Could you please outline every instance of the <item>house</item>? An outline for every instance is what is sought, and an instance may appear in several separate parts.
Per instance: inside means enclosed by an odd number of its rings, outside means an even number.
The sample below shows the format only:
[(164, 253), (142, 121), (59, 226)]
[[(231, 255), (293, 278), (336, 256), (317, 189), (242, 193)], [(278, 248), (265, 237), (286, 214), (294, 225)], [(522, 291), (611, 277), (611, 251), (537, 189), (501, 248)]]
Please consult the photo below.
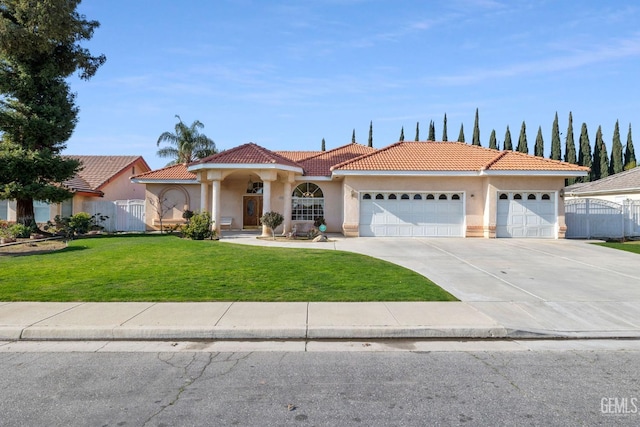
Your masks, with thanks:
[(575, 198), (595, 198), (613, 202), (620, 203), (628, 199), (633, 200), (640, 200), (640, 166), (595, 181), (583, 183), (578, 183), (565, 187), (564, 193), (567, 200)]
[[(378, 150), (354, 142), (325, 152), (284, 152), (272, 151), (253, 143), (238, 146), (187, 165), (178, 165), (136, 175), (131, 181), (146, 185), (147, 200), (166, 201), (167, 209), (164, 219), (179, 222), (185, 209), (211, 212), (217, 231), (221, 232), (221, 218), (230, 219), (233, 229), (260, 229), (259, 217), (265, 212), (278, 211), (286, 218), (277, 231), (286, 234), (299, 223), (312, 223), (318, 216), (325, 219), (328, 232), (337, 232), (347, 236), (541, 237), (563, 239), (566, 228), (564, 222), (564, 204), (560, 200), (565, 178), (587, 176), (588, 168), (511, 151), (501, 151), (455, 142), (399, 142)], [(160, 218), (147, 215), (147, 229), (157, 229)]]
[[(82, 169), (72, 178), (62, 184), (73, 192), (73, 198), (59, 204), (51, 204), (41, 201), (34, 201), (34, 210), (36, 222), (43, 223), (53, 219), (56, 215), (69, 216), (79, 212), (85, 211), (85, 203), (89, 201), (102, 200), (116, 201), (114, 200), (145, 199), (145, 189), (143, 185), (132, 183), (130, 179), (131, 176), (149, 171), (150, 167), (141, 156), (98, 155), (68, 155), (62, 157), (77, 159), (82, 163)], [(0, 219), (16, 221), (16, 212), (15, 201), (0, 200)]]

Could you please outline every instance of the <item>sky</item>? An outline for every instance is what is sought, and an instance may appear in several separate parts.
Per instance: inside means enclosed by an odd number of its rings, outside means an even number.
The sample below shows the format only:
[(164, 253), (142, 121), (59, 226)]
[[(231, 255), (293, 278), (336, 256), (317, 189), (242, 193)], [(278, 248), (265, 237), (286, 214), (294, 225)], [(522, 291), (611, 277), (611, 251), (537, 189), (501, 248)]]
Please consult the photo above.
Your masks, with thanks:
[(524, 120), (531, 154), (540, 125), (548, 157), (554, 116), (558, 112), (563, 154), (569, 113), (573, 113), (574, 137), (577, 143), (582, 123), (586, 123), (592, 145), (599, 125), (610, 152), (615, 121), (619, 120), (623, 145), (630, 123), (637, 134), (635, 145), (640, 146), (640, 4), (636, 1), (546, 0), (183, 0), (84, 0), (78, 11), (101, 24), (91, 40), (82, 44), (95, 55), (105, 54), (108, 60), (88, 82), (72, 76), (69, 81), (80, 111), (79, 122), (63, 153), (90, 155), (142, 155), (153, 169), (162, 167), (170, 161), (156, 156), (158, 136), (167, 130), (173, 133), (177, 114), (188, 125), (197, 119), (205, 125), (202, 130), (222, 151), (251, 141), (271, 150), (320, 150), (323, 137), (328, 150), (350, 143), (354, 128), (358, 143), (367, 144), (370, 122), (373, 126), (373, 145), (378, 149), (398, 141), (402, 126), (406, 140), (414, 140), (418, 121), (421, 140), (427, 139), (430, 120), (434, 122), (437, 140), (441, 140), (445, 113), (449, 140), (456, 140), (462, 123), (467, 143), (472, 139), (475, 111), (479, 110), (480, 140), (486, 148), (492, 129), (501, 145), (508, 125), (515, 145)]

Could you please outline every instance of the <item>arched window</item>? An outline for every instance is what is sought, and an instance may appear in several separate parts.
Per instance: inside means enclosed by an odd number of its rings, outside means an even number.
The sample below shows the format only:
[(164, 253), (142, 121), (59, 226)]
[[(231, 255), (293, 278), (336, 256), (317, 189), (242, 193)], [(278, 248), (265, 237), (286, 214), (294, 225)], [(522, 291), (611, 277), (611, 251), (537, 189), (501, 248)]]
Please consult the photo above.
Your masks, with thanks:
[(315, 184), (308, 181), (297, 186), (294, 190), (292, 196), (292, 220), (302, 220), (313, 221), (319, 217), (324, 217), (324, 198), (322, 190)]
[(409, 200), (410, 198), (408, 194), (402, 194), (401, 199), (404, 200)]
[(529, 194), (527, 197), (528, 200), (536, 200), (536, 195), (534, 194)]
[(384, 196), (382, 194), (378, 193), (375, 198), (377, 200), (383, 200), (384, 198)]
[(508, 199), (508, 195), (506, 193), (502, 193), (501, 195), (500, 193), (499, 199), (502, 200), (506, 200)]
[(445, 194), (439, 194), (441, 195), (437, 198), (440, 200), (447, 200), (447, 195)]
[(522, 195), (518, 193), (514, 195), (513, 199), (516, 200), (520, 200), (522, 199)]
[(413, 197), (414, 200), (421, 200), (422, 198), (423, 197), (419, 194), (415, 194)]
[(397, 199), (396, 195), (392, 193), (392, 195), (391, 193), (388, 197), (389, 200), (395, 200)]
[(543, 194), (542, 196), (542, 200), (550, 200), (550, 195), (548, 194)]
[(453, 194), (451, 198), (453, 200), (460, 200), (460, 196), (457, 194)]
[(433, 194), (428, 194), (426, 197), (427, 200), (434, 200), (435, 198)]
[(369, 200), (371, 199), (371, 195), (369, 193), (365, 193), (363, 196), (364, 201), (365, 200)]

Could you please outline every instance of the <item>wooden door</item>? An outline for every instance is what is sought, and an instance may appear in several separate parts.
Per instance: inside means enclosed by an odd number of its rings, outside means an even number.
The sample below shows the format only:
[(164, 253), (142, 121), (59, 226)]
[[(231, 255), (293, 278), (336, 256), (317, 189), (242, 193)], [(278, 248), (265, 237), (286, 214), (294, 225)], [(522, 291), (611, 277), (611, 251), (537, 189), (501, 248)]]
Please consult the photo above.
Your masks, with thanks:
[(252, 227), (257, 227), (261, 224), (259, 220), (262, 214), (262, 196), (256, 195), (249, 196), (245, 196), (243, 202), (243, 228)]

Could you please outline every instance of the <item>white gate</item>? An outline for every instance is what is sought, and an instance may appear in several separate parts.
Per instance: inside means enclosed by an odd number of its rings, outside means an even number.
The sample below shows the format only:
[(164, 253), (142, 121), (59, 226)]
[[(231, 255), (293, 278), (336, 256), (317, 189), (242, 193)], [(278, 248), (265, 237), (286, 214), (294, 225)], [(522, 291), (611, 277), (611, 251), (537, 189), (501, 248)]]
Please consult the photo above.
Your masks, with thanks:
[(106, 231), (111, 232), (121, 231), (126, 232), (144, 232), (146, 228), (145, 225), (145, 200), (119, 200), (117, 201), (97, 201), (85, 202), (83, 205), (83, 210), (92, 215), (98, 215), (109, 217), (100, 223)]
[(621, 204), (600, 199), (588, 198), (569, 200), (565, 202), (565, 220), (567, 227), (566, 238), (619, 238), (640, 236), (640, 201), (628, 200)]

